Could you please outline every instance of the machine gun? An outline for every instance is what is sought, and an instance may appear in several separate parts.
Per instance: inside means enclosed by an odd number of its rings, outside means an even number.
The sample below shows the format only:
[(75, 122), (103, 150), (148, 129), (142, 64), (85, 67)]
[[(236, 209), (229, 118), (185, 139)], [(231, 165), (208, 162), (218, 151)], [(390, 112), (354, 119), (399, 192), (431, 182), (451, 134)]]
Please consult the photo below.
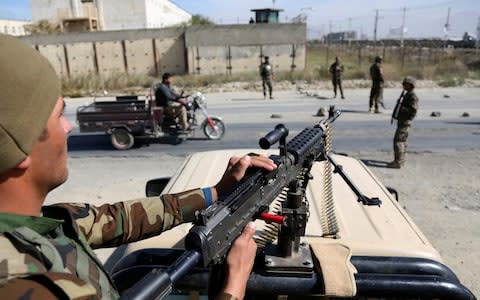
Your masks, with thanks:
[[(207, 286), (210, 299), (221, 289), (221, 264), (233, 242), (248, 222), (255, 219), (262, 219), (279, 224), (267, 224), (256, 239), (260, 249), (247, 285), (247, 293), (274, 295), (327, 295), (327, 277), (317, 268), (324, 266), (316, 251), (312, 256), (313, 240), (342, 240), (343, 233), (337, 223), (338, 211), (342, 211), (342, 206), (334, 207), (332, 173), (343, 180), (344, 184), (337, 182), (337, 186), (349, 187), (353, 194), (340, 200), (343, 205), (374, 218), (382, 224), (396, 219), (404, 231), (415, 233), (402, 241), (415, 246), (420, 242), (434, 257), (437, 253), (420, 239), (414, 239), (420, 233), (414, 230), (399, 207), (385, 193), (381, 185), (357, 162), (344, 171), (339, 155), (330, 155), (332, 147), (330, 125), (340, 115), (331, 108), (328, 119), (305, 129), (286, 144), (288, 130), (281, 124), (259, 141), (262, 148), (269, 148), (279, 140), (281, 154), (269, 156), (277, 163), (277, 170), (270, 172), (252, 169), (233, 191), (206, 209), (198, 213), (198, 218), (185, 239), (187, 250), (148, 248), (133, 252), (116, 265), (112, 276), (119, 290), (124, 291), (121, 299), (162, 299), (172, 292), (174, 286), (180, 292), (184, 290), (204, 291)], [(392, 231), (387, 228), (374, 226), (373, 222), (363, 227), (362, 235), (352, 242), (371, 241), (374, 236), (385, 249), (379, 255), (377, 247), (372, 253), (361, 254), (353, 253), (350, 261), (358, 272), (354, 274), (356, 293), (351, 297), (410, 297), (426, 299), (456, 299), (475, 300), (475, 296), (462, 284), (451, 270), (436, 259), (425, 258), (413, 251), (407, 256), (398, 256), (395, 244), (390, 248), (391, 240), (377, 238), (382, 234)], [(305, 198), (305, 189), (309, 181), (317, 188), (318, 178), (313, 181), (310, 174), (321, 174), (323, 193), (319, 200)], [(377, 192), (367, 191), (370, 195), (374, 194), (380, 197), (370, 197), (361, 192), (350, 176), (358, 180), (358, 176), (365, 176), (369, 183)], [(321, 221), (314, 229), (314, 236), (305, 236), (305, 228), (311, 212), (315, 214), (310, 222)], [(341, 218), (342, 228), (352, 228), (360, 223)], [(267, 212), (270, 207), (273, 211), (280, 202), (281, 206), (276, 216)], [(347, 244), (352, 237), (347, 235), (343, 242)], [(137, 277), (144, 277), (132, 286)], [(354, 166), (362, 167), (352, 172)], [(387, 201), (385, 206), (381, 198)], [(353, 203), (348, 199), (357, 199)], [(316, 160), (323, 163), (314, 164)]]
[[(258, 141), (261, 147), (266, 150), (279, 141), (280, 154), (269, 156), (278, 165), (276, 170), (269, 172), (252, 168), (232, 191), (198, 214), (193, 226), (185, 238), (186, 251), (165, 271), (153, 270), (122, 295), (122, 299), (163, 299), (173, 290), (173, 284), (199, 263), (204, 267), (221, 263), (234, 241), (240, 234), (248, 222), (259, 218), (269, 222), (281, 224), (278, 246), (266, 254), (265, 258), (268, 265), (272, 266), (269, 272), (281, 272), (287, 263), (290, 271), (295, 270), (302, 276), (312, 272), (313, 264), (309, 247), (300, 243), (300, 237), (304, 235), (308, 216), (308, 209), (304, 200), (305, 189), (311, 177), (309, 173), (314, 161), (326, 160), (324, 126), (333, 122), (341, 113), (332, 109), (328, 119), (311, 127), (307, 127), (286, 144), (288, 129), (282, 124), (277, 125), (274, 130)], [(281, 215), (268, 214), (269, 205), (278, 197), (286, 194), (286, 199)], [(285, 263), (285, 257), (294, 258)]]

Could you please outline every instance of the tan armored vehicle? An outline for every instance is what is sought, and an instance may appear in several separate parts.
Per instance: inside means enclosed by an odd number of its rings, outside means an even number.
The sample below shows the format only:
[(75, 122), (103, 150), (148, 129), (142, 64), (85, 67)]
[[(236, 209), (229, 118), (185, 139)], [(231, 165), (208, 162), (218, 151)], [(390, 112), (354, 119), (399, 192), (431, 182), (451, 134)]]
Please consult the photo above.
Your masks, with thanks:
[[(280, 150), (243, 149), (214, 151), (194, 154), (188, 157), (175, 175), (169, 179), (153, 181), (147, 185), (147, 194), (174, 193), (197, 187), (210, 186), (219, 181), (229, 157), (252, 152), (274, 156), (281, 165), (283, 158), (291, 154), (291, 161), (298, 161), (303, 155), (307, 158), (297, 170), (296, 178), (287, 180), (287, 184), (269, 205), (260, 209), (264, 214), (251, 213), (247, 218), (257, 219), (257, 241), (260, 250), (247, 287), (247, 298), (275, 298), (282, 295), (298, 299), (314, 296), (321, 298), (363, 299), (367, 298), (394, 299), (475, 299), (474, 295), (460, 283), (456, 276), (443, 262), (441, 257), (399, 204), (394, 191), (385, 187), (361, 161), (351, 157), (335, 154), (330, 150), (329, 121), (320, 126), (322, 139), (320, 153), (313, 160), (307, 152), (316, 150), (289, 151), (297, 146), (299, 136), (313, 149), (318, 146), (309, 144), (311, 137), (310, 129), (300, 134), (287, 144), (280, 137)], [(216, 266), (221, 260), (221, 255), (212, 254), (206, 261), (204, 253), (190, 268), (178, 263), (180, 257), (184, 258), (185, 250), (203, 252), (216, 251), (221, 252), (221, 248), (209, 248), (211, 243), (219, 245), (229, 238), (231, 222), (243, 222), (236, 213), (241, 210), (240, 204), (230, 205), (230, 199), (241, 200), (251, 197), (268, 198), (270, 184), (296, 166), (294, 162), (272, 177), (254, 179), (255, 183), (264, 180), (262, 184), (254, 186), (254, 196), (242, 192), (224, 199), (228, 207), (227, 214), (220, 222), (214, 223), (216, 218), (221, 218), (225, 208), (200, 214), (199, 219), (204, 219), (194, 225), (192, 234), (192, 224), (179, 226), (155, 238), (129, 245), (124, 258), (113, 268), (112, 275), (121, 289), (137, 288), (137, 298), (146, 299), (150, 297), (145, 291), (145, 287), (134, 283), (155, 268), (164, 270), (171, 280), (167, 285), (173, 286), (173, 292), (178, 294), (213, 295), (221, 277), (221, 273)], [(209, 221), (222, 228), (223, 236), (212, 231)], [(205, 240), (199, 241), (200, 234), (205, 234)], [(297, 177), (300, 183), (291, 184)], [(189, 270), (178, 271), (181, 267)], [(274, 216), (281, 216), (280, 221)]]

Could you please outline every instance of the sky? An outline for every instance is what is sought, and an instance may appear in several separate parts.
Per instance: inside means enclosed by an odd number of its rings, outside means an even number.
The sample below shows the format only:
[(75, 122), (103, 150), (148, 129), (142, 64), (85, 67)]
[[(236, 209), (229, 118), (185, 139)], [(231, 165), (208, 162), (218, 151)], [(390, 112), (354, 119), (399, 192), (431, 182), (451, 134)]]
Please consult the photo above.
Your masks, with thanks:
[[(375, 16), (378, 9), (378, 21), (377, 38), (388, 38), (395, 28), (402, 28), (403, 12), (405, 12), (405, 32), (403, 36), (413, 38), (445, 37), (445, 26), (449, 9), (450, 9), (448, 37), (461, 37), (465, 31), (476, 36), (480, 20), (480, 0), (456, 0), (452, 1), (434, 0), (390, 0), (376, 1), (354, 0), (224, 0), (172, 0), (180, 7), (192, 14), (199, 14), (208, 18), (218, 24), (245, 24), (254, 14), (249, 10), (257, 8), (271, 8), (284, 9), (280, 14), (280, 22), (288, 22), (294, 17), (303, 14), (307, 17), (307, 34), (309, 38), (318, 38), (330, 32), (354, 30), (359, 34), (365, 35), (369, 38), (373, 38)], [(23, 20), (31, 19), (29, 0), (0, 0), (0, 18)]]

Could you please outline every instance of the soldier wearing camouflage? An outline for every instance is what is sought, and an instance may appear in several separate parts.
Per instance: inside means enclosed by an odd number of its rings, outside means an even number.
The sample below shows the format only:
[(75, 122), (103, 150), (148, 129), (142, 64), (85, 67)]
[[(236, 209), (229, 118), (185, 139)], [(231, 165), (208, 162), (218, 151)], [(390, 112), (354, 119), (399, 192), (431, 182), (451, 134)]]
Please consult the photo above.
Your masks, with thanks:
[(394, 111), (392, 116), (397, 122), (397, 128), (393, 140), (394, 156), (394, 160), (387, 165), (388, 167), (395, 168), (400, 168), (404, 165), (405, 161), (406, 152), (408, 144), (408, 131), (418, 110), (418, 104), (419, 100), (414, 91), (415, 85), (415, 78), (408, 76), (402, 81), (403, 88), (407, 92), (403, 94), (403, 98), (399, 99), (398, 106)]
[[(68, 203), (42, 206), (49, 192), (64, 183), (68, 179), (67, 156), (67, 136), (73, 128), (64, 115), (65, 103), (61, 97), (60, 81), (49, 62), (34, 49), (13, 37), (0, 34), (0, 89), (3, 93), (0, 100), (0, 184), (0, 294), (7, 299), (117, 299), (119, 295), (114, 283), (92, 250), (103, 247), (113, 247), (151, 237), (182, 223), (194, 220), (195, 212), (212, 204), (218, 197), (217, 193), (228, 192), (236, 182), (242, 178), (248, 167), (257, 167), (272, 171), (276, 165), (264, 156), (232, 158), (224, 175), (216, 186), (193, 190), (175, 194), (166, 194), (156, 198), (147, 198), (95, 206), (85, 203)], [(227, 260), (228, 269), (242, 269), (242, 272), (230, 272), (220, 298), (225, 299), (243, 298), (250, 268), (241, 266), (253, 264), (257, 247), (252, 238), (255, 231), (254, 225), (249, 225), (233, 244)]]
[(273, 92), (273, 83), (272, 85), (273, 77), (273, 70), (271, 65), (269, 61), (269, 57), (265, 55), (264, 60), (265, 61), (261, 64), (260, 69), (260, 73), (262, 80), (263, 93), (265, 100), (267, 96), (266, 90), (268, 86), (268, 90), (270, 99), (273, 99), (272, 90)]
[(156, 197), (134, 200), (96, 207), (88, 204), (60, 204), (42, 207), (42, 217), (24, 216), (4, 213), (0, 213), (0, 248), (7, 250), (0, 253), (0, 285), (10, 283), (0, 288), (1, 293), (15, 299), (31, 294), (33, 300), (39, 292), (46, 293), (43, 289), (31, 289), (31, 283), (37, 281), (48, 287), (49, 291), (58, 298), (66, 296), (70, 299), (86, 299), (90, 298), (115, 299), (119, 296), (108, 274), (103, 270), (102, 266), (91, 249), (119, 246), (123, 244), (140, 240), (154, 236), (181, 223), (193, 221), (195, 211), (206, 207), (205, 194), (211, 192), (205, 189), (199, 189), (174, 195), (163, 195), (160, 202)]
[(338, 97), (337, 96), (337, 87), (339, 88), (342, 100), (344, 97), (342, 85), (342, 76), (344, 69), (344, 65), (339, 61), (341, 60), (337, 57), (336, 56), (335, 61), (335, 62), (330, 65), (329, 71), (332, 77), (332, 82), (334, 94), (334, 98)]
[(380, 113), (379, 107), (383, 102), (383, 92), (384, 80), (382, 66), (381, 66), (383, 59), (378, 55), (375, 59), (375, 63), (371, 65), (369, 70), (372, 82), (372, 84), (369, 99), (369, 112)]

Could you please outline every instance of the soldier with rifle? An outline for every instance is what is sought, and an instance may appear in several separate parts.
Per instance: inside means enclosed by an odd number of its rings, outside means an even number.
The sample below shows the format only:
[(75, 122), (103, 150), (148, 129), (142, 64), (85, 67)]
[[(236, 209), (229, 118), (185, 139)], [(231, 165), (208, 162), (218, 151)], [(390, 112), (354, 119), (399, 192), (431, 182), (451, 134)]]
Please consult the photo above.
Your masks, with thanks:
[(393, 111), (392, 115), (391, 124), (395, 119), (397, 122), (397, 128), (395, 133), (393, 142), (394, 154), (394, 160), (388, 163), (386, 167), (395, 168), (400, 168), (404, 165), (407, 146), (408, 131), (417, 112), (418, 108), (418, 98), (414, 92), (415, 84), (415, 78), (408, 76), (406, 76), (402, 83), (404, 89), (401, 94)]
[[(193, 221), (195, 212), (213, 205), (218, 197), (226, 193), (242, 178), (249, 166), (271, 171), (277, 168), (273, 161), (263, 156), (248, 156), (231, 158), (223, 177), (216, 186), (154, 197), (95, 206), (85, 203), (66, 203), (44, 206), (44, 202), (49, 192), (64, 183), (68, 177), (67, 158), (67, 137), (72, 128), (64, 113), (65, 103), (61, 96), (61, 83), (48, 61), (32, 47), (11, 36), (0, 35), (0, 86), (3, 94), (0, 101), (0, 293), (4, 299), (118, 299), (119, 295), (114, 283), (92, 250), (96, 248), (117, 246), (151, 237), (182, 223)], [(252, 238), (255, 231), (254, 225), (249, 223), (233, 244), (226, 259), (228, 270), (220, 299), (240, 299), (244, 296), (246, 284), (256, 253), (256, 245)]]
[(272, 83), (273, 79), (273, 70), (272, 65), (271, 65), (269, 60), (269, 56), (264, 56), (264, 63), (263, 61), (260, 67), (260, 75), (261, 75), (263, 91), (264, 99), (267, 99), (267, 93), (266, 91), (268, 86), (268, 90), (270, 99), (273, 99), (272, 91), (273, 89)]
[(383, 108), (383, 91), (384, 81), (383, 72), (381, 64), (382, 64), (383, 58), (376, 55), (374, 64), (371, 65), (369, 69), (372, 83), (369, 100), (369, 113), (380, 113), (379, 106), (381, 104)]

